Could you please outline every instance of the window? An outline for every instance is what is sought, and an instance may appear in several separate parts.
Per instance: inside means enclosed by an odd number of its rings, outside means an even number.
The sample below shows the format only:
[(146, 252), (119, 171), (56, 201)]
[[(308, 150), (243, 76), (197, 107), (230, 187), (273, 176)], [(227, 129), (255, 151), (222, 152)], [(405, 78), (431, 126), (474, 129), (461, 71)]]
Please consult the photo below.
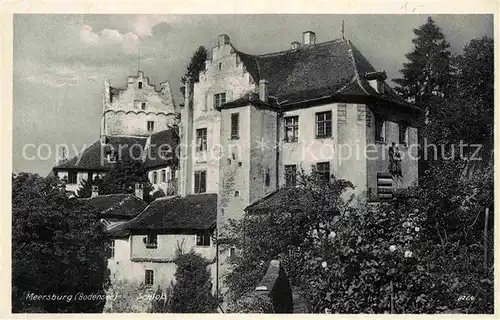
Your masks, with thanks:
[(331, 111), (327, 111), (327, 112), (316, 113), (316, 138), (330, 138), (332, 135), (332, 115)]
[(201, 231), (196, 233), (196, 245), (199, 246), (210, 246), (210, 233), (205, 231)]
[(146, 109), (146, 102), (141, 102), (141, 109), (144, 110)]
[(205, 128), (201, 128), (203, 129), (197, 129), (196, 132), (197, 145), (196, 150), (199, 151), (206, 151), (207, 149), (207, 129)]
[(326, 181), (329, 182), (330, 180), (330, 163), (328, 162), (321, 162), (316, 164), (316, 173)]
[(205, 193), (206, 191), (206, 171), (195, 171), (194, 176), (195, 181), (194, 182), (194, 193)]
[(154, 121), (147, 121), (147, 130), (149, 131), (153, 131), (154, 129)]
[(239, 197), (240, 195), (240, 191), (236, 190), (234, 193), (235, 198), (236, 197)]
[(236, 248), (235, 247), (231, 247), (229, 253), (229, 257), (231, 257), (235, 256), (236, 252)]
[(295, 165), (285, 165), (285, 185), (288, 186), (295, 186), (296, 184), (296, 174), (297, 166)]
[(402, 144), (406, 145), (408, 142), (407, 131), (408, 133), (408, 127), (407, 123), (403, 122), (400, 122), (399, 125), (399, 143)]
[(377, 115), (375, 117), (375, 141), (384, 142), (385, 140), (385, 122), (381, 116)]
[(232, 113), (231, 116), (231, 138), (232, 140), (239, 139), (239, 113)]
[(161, 171), (161, 182), (166, 182), (166, 170), (164, 169), (162, 170)]
[(289, 117), (285, 117), (285, 142), (297, 142), (298, 140), (298, 125), (299, 117), (297, 116), (293, 116)]
[(69, 171), (68, 174), (68, 184), (76, 184), (77, 182), (77, 174), (79, 174), (75, 171)]
[(155, 170), (152, 174), (152, 182), (153, 184), (157, 184), (158, 182), (158, 175), (156, 171)]
[(144, 82), (140, 81), (138, 83), (138, 88), (141, 89), (143, 88), (143, 83)]
[(218, 65), (218, 68), (220, 72), (222, 69), (222, 63), (221, 61)]
[(161, 146), (159, 152), (160, 158), (164, 159), (165, 160), (171, 159), (172, 155), (172, 151), (170, 147), (167, 148), (167, 150), (161, 150)]
[(155, 233), (148, 233), (145, 239), (146, 248), (157, 248), (157, 234)]
[(115, 254), (115, 240), (109, 240), (108, 247), (109, 245), (109, 256), (110, 258), (114, 258)]
[(218, 108), (223, 104), (226, 102), (226, 93), (219, 93), (214, 95), (214, 109)]
[(148, 269), (146, 270), (145, 271), (145, 286), (152, 287), (154, 283), (154, 271), (149, 269)]

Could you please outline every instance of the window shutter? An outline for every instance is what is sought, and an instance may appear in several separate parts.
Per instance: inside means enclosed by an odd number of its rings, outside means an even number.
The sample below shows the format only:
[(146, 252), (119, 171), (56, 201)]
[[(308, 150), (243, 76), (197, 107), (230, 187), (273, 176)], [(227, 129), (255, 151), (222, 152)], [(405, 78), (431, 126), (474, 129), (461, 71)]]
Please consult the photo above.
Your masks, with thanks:
[(233, 99), (233, 92), (229, 90), (230, 91), (226, 91), (226, 102), (232, 101)]
[(392, 199), (393, 195), (392, 190), (392, 175), (389, 173), (377, 173), (377, 194), (378, 198), (382, 200), (385, 199)]
[(206, 171), (202, 171), (200, 177), (200, 192), (206, 192)]

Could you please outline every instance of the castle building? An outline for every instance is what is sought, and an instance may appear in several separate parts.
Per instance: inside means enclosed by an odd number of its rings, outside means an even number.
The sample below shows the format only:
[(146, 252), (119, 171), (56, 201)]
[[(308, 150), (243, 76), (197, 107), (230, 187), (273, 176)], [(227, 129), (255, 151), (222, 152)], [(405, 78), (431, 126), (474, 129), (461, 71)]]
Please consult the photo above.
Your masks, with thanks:
[[(387, 83), (385, 72), (374, 68), (349, 39), (344, 38), (317, 44), (315, 32), (307, 31), (302, 34), (302, 43), (293, 42), (290, 49), (274, 53), (254, 55), (238, 51), (225, 34), (221, 35), (196, 83), (187, 82), (184, 106), (181, 110), (180, 144), (190, 146), (180, 162), (179, 194), (218, 193), (217, 215), (219, 237), (224, 237), (224, 227), (230, 219), (240, 219), (248, 206), (265, 197), (273, 196), (282, 186), (294, 184), (298, 170), (321, 172), (328, 180), (333, 176), (353, 182), (355, 194), (371, 201), (385, 200), (392, 197), (393, 190), (412, 186), (417, 180), (417, 148), (417, 130), (414, 123), (422, 110), (399, 97)], [(221, 271), (224, 264), (226, 254), (221, 254)], [(402, 152), (407, 156), (396, 159)]]
[[(248, 208), (263, 207), (268, 199), (279, 196), (283, 187), (295, 185), (299, 170), (319, 172), (325, 179), (340, 178), (350, 181), (355, 185), (354, 194), (370, 201), (383, 201), (391, 198), (395, 190), (410, 187), (417, 182), (418, 173), (416, 120), (423, 111), (399, 97), (387, 83), (385, 72), (374, 68), (349, 39), (344, 38), (317, 44), (315, 32), (307, 31), (302, 34), (302, 43), (293, 42), (288, 50), (265, 54), (248, 54), (237, 50), (226, 34), (220, 35), (196, 83), (186, 80), (183, 107), (176, 110), (168, 83), (161, 84), (158, 92), (141, 73), (128, 79), (126, 88), (117, 89), (105, 81), (100, 139), (80, 155), (53, 168), (54, 173), (69, 180), (68, 188), (74, 190), (82, 178), (105, 174), (112, 167), (120, 146), (125, 152), (125, 157), (140, 157), (148, 169), (148, 177), (155, 190), (162, 190), (166, 196), (156, 200), (119, 221), (115, 218), (108, 231), (114, 252), (108, 263), (114, 279), (141, 281), (149, 288), (168, 285), (175, 271), (173, 259), (176, 249), (180, 244), (186, 252), (192, 249), (214, 262), (211, 266), (215, 290), (222, 289), (222, 276), (228, 272), (227, 258), (234, 250), (218, 251), (215, 240), (224, 238), (226, 225), (230, 219), (241, 219)], [(131, 148), (132, 143), (142, 148)]]
[(54, 174), (67, 181), (66, 189), (75, 192), (81, 187), (84, 180), (93, 180), (98, 176), (102, 178), (112, 167), (117, 161), (140, 160), (144, 161), (151, 182), (154, 190), (161, 190), (166, 194), (174, 194), (172, 190), (175, 186), (175, 173), (177, 165), (174, 151), (178, 143), (177, 125), (179, 121), (169, 82), (161, 83), (158, 90), (140, 70), (136, 76), (128, 76), (125, 88), (112, 87), (108, 79), (104, 81), (103, 105), (99, 139), (79, 154), (68, 160), (55, 166), (53, 170)]

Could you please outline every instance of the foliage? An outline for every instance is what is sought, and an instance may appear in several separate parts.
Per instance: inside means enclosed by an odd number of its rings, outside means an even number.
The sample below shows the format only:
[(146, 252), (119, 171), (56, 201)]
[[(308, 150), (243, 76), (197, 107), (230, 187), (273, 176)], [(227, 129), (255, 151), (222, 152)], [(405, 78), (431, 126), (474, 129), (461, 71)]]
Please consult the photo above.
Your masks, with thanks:
[[(12, 312), (101, 312), (105, 299), (91, 300), (81, 300), (76, 297), (78, 293), (86, 295), (102, 295), (107, 284), (107, 272), (101, 225), (98, 221), (96, 210), (84, 202), (67, 197), (64, 183), (56, 177), (43, 178), (29, 173), (21, 173), (12, 177)], [(74, 298), (69, 301), (65, 299), (50, 299), (38, 300), (26, 298), (29, 293), (52, 295), (69, 295)]]
[[(352, 200), (345, 201), (339, 196), (353, 186), (347, 181), (334, 179), (332, 183), (327, 183), (318, 175), (306, 175), (302, 173), (298, 180), (299, 186), (295, 188), (286, 188), (282, 190), (280, 198), (263, 212), (256, 212), (251, 215), (245, 215), (241, 221), (230, 220), (227, 237), (224, 242), (224, 247), (234, 246), (239, 249), (239, 253), (231, 257), (229, 262), (232, 266), (232, 272), (226, 276), (225, 281), (229, 289), (229, 298), (234, 301), (253, 290), (266, 271), (269, 261), (278, 257), (287, 257), (289, 253), (298, 250), (304, 251), (311, 250), (309, 239), (319, 232), (328, 232), (337, 216), (346, 209), (348, 203)], [(293, 259), (285, 259), (284, 263), (287, 274), (291, 277), (292, 283), (296, 281), (301, 269), (300, 263)]]
[(199, 82), (199, 73), (205, 69), (205, 62), (208, 56), (208, 52), (204, 46), (200, 46), (193, 54), (189, 63), (187, 66), (185, 74), (181, 78), (181, 82), (183, 85), (180, 89), (183, 96), (185, 95), (185, 89), (184, 84), (185, 84), (188, 77), (194, 82)]
[(178, 254), (174, 261), (177, 266), (175, 274), (176, 281), (173, 287), (171, 302), (171, 312), (178, 313), (211, 313), (216, 312), (218, 303), (216, 298), (211, 294), (212, 284), (210, 278), (210, 273), (208, 269), (209, 262), (198, 254), (191, 251), (184, 254)]
[[(233, 270), (227, 279), (231, 301), (236, 304), (250, 292), (264, 275), (267, 262), (273, 258), (280, 258), (293, 284), (303, 292), (311, 312), (322, 313), (328, 310), (338, 313), (473, 313), (492, 312), (493, 299), (492, 274), (485, 274), (481, 266), (483, 248), (478, 243), (481, 228), (476, 228), (474, 238), (467, 228), (473, 225), (471, 218), (481, 212), (482, 199), (458, 194), (456, 199), (449, 196), (452, 189), (465, 188), (466, 184), (456, 185), (460, 180), (444, 185), (442, 190), (436, 190), (441, 184), (431, 183), (436, 188), (429, 190), (423, 188), (416, 191), (427, 194), (415, 199), (399, 199), (388, 204), (364, 205), (359, 201), (355, 204), (343, 200), (341, 195), (349, 186), (346, 182), (335, 180), (329, 186), (309, 177), (301, 178), (304, 183), (298, 188), (292, 188), (276, 202), (257, 215), (248, 214), (239, 222), (233, 221), (228, 242), (239, 249), (239, 254), (230, 258)], [(442, 223), (457, 221), (458, 226), (448, 228), (448, 241), (442, 242), (436, 234), (435, 216), (448, 217)], [(446, 200), (451, 198), (450, 207), (445, 211)], [(463, 241), (466, 234), (470, 242)], [(443, 225), (439, 231), (443, 234)]]
[(200, 46), (194, 53), (187, 67), (186, 73), (184, 75), (181, 79), (181, 82), (184, 84), (187, 78), (191, 78), (193, 82), (199, 82), (199, 72), (205, 70), (205, 61), (207, 60), (208, 52), (204, 46)]
[(155, 292), (153, 292), (145, 286), (143, 282), (136, 281), (132, 281), (125, 279), (118, 280), (114, 280), (107, 291), (108, 300), (104, 308), (103, 312), (108, 313), (135, 313), (154, 312), (155, 306), (160, 299), (162, 293), (160, 289)]
[(105, 194), (134, 193), (136, 183), (143, 183), (144, 201), (149, 202), (151, 201), (149, 194), (152, 188), (147, 175), (147, 170), (145, 167), (143, 162), (139, 160), (132, 160), (130, 161), (117, 162), (107, 174), (103, 178), (99, 186), (99, 194)]
[(173, 283), (170, 284), (172, 285), (167, 286), (165, 290), (158, 288), (156, 292), (155, 293), (155, 299), (153, 300), (152, 307), (152, 313), (171, 313), (172, 311), (172, 299)]
[(434, 99), (433, 104), (436, 111), (435, 116), (423, 133), (430, 142), (436, 143), (457, 144), (462, 140), (466, 143), (481, 143), (484, 147), (483, 151), (485, 155), (492, 150), (493, 138), (493, 82), (494, 76), (493, 39), (484, 37), (478, 40), (474, 39), (464, 47), (464, 52), (453, 59), (454, 76), (453, 81), (453, 89), (447, 99)]
[[(414, 45), (414, 50), (406, 55), (409, 62), (403, 64), (404, 68), (399, 71), (403, 74), (401, 78), (394, 79), (394, 82), (398, 85), (395, 89), (405, 98), (418, 104), (423, 105), (426, 110), (426, 112), (431, 105), (427, 102), (434, 97), (446, 95), (449, 87), (450, 71), (450, 56), (449, 45), (440, 29), (430, 17), (428, 17), (427, 23), (413, 30), (416, 37), (411, 41)], [(429, 118), (433, 117), (431, 110)]]
[(155, 201), (154, 200), (159, 198), (164, 197), (166, 196), (165, 192), (161, 189), (157, 189), (159, 190), (154, 191), (151, 196), (151, 201)]
[(247, 294), (237, 300), (234, 304), (230, 306), (230, 308), (226, 313), (274, 313), (274, 307), (270, 299), (262, 295), (254, 294)]
[(83, 179), (80, 187), (77, 191), (76, 193), (76, 197), (81, 198), (87, 198), (91, 197), (92, 193), (92, 181), (89, 179)]

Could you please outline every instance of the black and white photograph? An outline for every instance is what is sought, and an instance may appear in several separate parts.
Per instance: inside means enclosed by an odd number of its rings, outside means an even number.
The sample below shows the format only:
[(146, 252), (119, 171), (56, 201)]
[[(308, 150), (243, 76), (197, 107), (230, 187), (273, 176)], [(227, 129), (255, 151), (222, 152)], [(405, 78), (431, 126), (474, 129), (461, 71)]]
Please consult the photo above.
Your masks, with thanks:
[(12, 21), (12, 86), (12, 127), (12, 139), (12, 167), (6, 175), (10, 186), (5, 202), (11, 204), (11, 216), (5, 213), (3, 222), (11, 227), (10, 250), (10, 299), (3, 297), (12, 314), (212, 313), (369, 314), (494, 314), (494, 59), (494, 13), (428, 13), (402, 0), (399, 14), (300, 13), (230, 14), (57, 13), (14, 13)]

